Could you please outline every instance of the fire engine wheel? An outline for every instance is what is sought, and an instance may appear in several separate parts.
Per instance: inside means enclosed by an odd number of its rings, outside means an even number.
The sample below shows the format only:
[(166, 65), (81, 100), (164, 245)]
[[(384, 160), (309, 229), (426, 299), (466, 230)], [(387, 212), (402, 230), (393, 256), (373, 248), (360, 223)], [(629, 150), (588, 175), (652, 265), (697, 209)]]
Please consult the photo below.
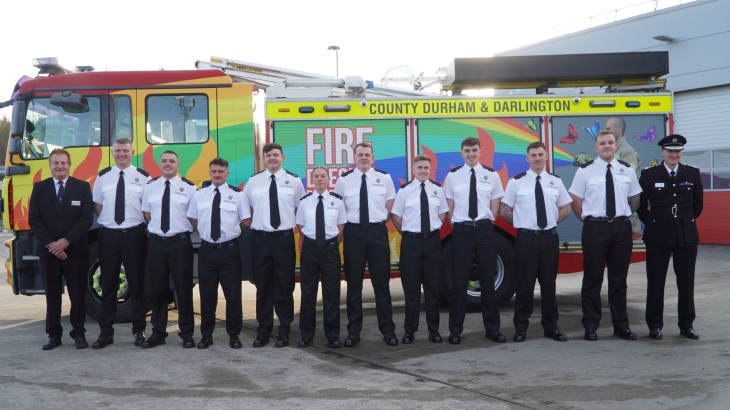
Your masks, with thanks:
[[(514, 250), (513, 246), (506, 238), (497, 233), (498, 256), (494, 282), (495, 294), (499, 308), (507, 303), (514, 295), (515, 291)], [(443, 248), (442, 274), (440, 282), (440, 294), (443, 300), (450, 303), (453, 290), (451, 240)], [(472, 272), (467, 290), (467, 303), (468, 307), (481, 308), (481, 285), (478, 278), (476, 262), (473, 262)]]

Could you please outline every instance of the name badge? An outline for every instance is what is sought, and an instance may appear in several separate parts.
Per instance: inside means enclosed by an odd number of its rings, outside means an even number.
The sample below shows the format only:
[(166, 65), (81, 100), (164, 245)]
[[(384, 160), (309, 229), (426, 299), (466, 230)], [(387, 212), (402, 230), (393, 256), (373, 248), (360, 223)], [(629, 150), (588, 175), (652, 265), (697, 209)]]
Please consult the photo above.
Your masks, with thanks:
[(666, 185), (663, 183), (655, 183), (655, 187), (662, 187), (662, 188)]
[(80, 201), (71, 201), (71, 205), (74, 206), (80, 206)]

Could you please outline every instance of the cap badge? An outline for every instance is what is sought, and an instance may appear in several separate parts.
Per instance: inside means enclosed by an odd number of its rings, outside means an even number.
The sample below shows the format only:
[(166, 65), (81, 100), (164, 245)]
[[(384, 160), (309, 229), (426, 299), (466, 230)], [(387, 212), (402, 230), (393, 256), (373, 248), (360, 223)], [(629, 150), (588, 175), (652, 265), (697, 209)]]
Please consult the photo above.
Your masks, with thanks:
[(624, 169), (622, 168), (620, 168), (620, 173), (623, 173), (624, 171)]
[(330, 205), (333, 206), (334, 206), (334, 202), (330, 202)]
[(673, 142), (677, 142), (677, 138), (673, 138), (672, 141)]
[(376, 183), (380, 183), (380, 179), (376, 179)]
[(433, 195), (437, 195), (437, 191), (433, 191)]
[(181, 187), (179, 190), (181, 192), (185, 191), (183, 190), (185, 189)]
[(231, 200), (232, 200), (232, 196), (228, 196), (228, 199)]
[(287, 181), (284, 181), (286, 186), (287, 184), (288, 186), (289, 182), (288, 179)]
[(139, 178), (135, 178), (135, 182), (139, 182)]
[(485, 175), (484, 177), (483, 175), (483, 179), (486, 180), (489, 178)]
[(554, 182), (552, 181), (550, 181), (550, 185), (554, 185)]

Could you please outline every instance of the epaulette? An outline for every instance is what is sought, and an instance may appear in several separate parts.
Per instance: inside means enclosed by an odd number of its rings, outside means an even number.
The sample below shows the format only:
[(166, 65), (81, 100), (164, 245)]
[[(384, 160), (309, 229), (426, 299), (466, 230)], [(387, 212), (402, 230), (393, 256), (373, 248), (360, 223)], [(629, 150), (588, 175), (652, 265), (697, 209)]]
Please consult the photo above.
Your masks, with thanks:
[(98, 176), (100, 177), (107, 173), (111, 170), (111, 167), (106, 167), (108, 168), (105, 168), (100, 171), (99, 170)]
[(148, 177), (151, 175), (148, 172), (141, 168), (137, 168), (137, 171), (141, 174), (146, 177)]
[(301, 196), (300, 201), (303, 200), (308, 197), (312, 195), (313, 192), (310, 192), (308, 193), (302, 197)]
[(189, 180), (183, 177), (181, 177), (181, 180), (192, 186), (195, 186), (195, 184)]
[(375, 170), (377, 172), (384, 174), (389, 174), (386, 171), (375, 168), (372, 169)]
[(201, 188), (205, 188), (211, 185), (212, 183), (212, 181), (210, 180), (206, 180), (202, 182), (201, 187)]
[(227, 184), (229, 188), (235, 192), (241, 192), (241, 189), (236, 186), (229, 184)]
[(340, 177), (344, 177), (349, 175), (355, 170), (353, 169), (350, 170), (345, 172), (340, 175)]
[(330, 191), (330, 195), (335, 197), (341, 200), (344, 198), (340, 195), (334, 192)]
[(429, 181), (435, 185), (439, 186), (440, 188), (441, 186), (441, 184), (433, 180), (428, 179), (430, 180)]
[(488, 170), (492, 172), (495, 172), (495, 169), (489, 167), (485, 165), (481, 164), (481, 165), (483, 168)]
[(456, 172), (457, 171), (463, 167), (463, 165), (455, 167), (450, 170), (450, 173)]
[(285, 170), (286, 173), (296, 178), (299, 178), (299, 176), (287, 170)]
[(153, 178), (149, 181), (146, 183), (149, 184), (159, 179), (161, 177), (157, 177)]
[(698, 169), (699, 169), (699, 168), (693, 165), (688, 164), (684, 163), (679, 163), (684, 166), (693, 168)]
[(593, 165), (594, 160), (590, 160), (580, 166), (581, 168), (585, 168), (591, 165), (592, 163)]
[(618, 160), (616, 161), (623, 165), (630, 168), (631, 166), (631, 165), (621, 160)]
[(560, 176), (553, 173), (548, 172), (548, 174), (549, 174), (557, 178), (561, 179), (561, 178)]
[(519, 179), (525, 176), (526, 176), (526, 172), (523, 172), (513, 176), (514, 179)]
[(260, 171), (251, 175), (251, 177), (253, 177), (265, 171), (266, 170), (261, 170), (263, 171)]
[(414, 181), (409, 181), (407, 182), (403, 184), (402, 184), (400, 188), (402, 189), (409, 185), (409, 184)]

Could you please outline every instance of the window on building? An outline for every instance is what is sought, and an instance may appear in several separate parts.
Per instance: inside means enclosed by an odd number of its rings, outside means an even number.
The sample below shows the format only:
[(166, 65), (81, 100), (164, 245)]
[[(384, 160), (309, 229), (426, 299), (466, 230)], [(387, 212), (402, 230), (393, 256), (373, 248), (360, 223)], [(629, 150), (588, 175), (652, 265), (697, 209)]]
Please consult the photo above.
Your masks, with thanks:
[(705, 190), (730, 190), (730, 149), (712, 149), (708, 150), (683, 152), (681, 162), (695, 166), (700, 169), (703, 186)]
[(196, 94), (181, 94), (179, 95), (166, 95), (148, 96), (146, 104), (146, 127), (147, 141), (152, 144), (185, 143), (203, 143), (207, 141), (209, 133), (208, 120), (208, 99), (206, 95)]

